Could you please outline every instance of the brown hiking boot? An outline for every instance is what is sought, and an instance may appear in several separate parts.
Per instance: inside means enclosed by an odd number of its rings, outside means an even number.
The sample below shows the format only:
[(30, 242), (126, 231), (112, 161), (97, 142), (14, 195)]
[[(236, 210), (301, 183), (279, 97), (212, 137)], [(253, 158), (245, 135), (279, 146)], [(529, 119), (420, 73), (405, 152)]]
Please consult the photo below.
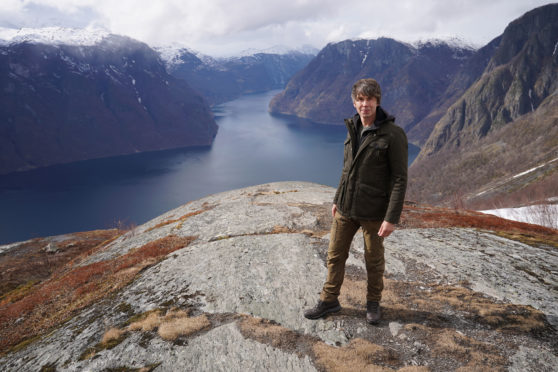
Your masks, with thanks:
[(378, 324), (381, 318), (381, 309), (378, 301), (367, 301), (367, 306), (366, 319), (369, 324)]
[(304, 316), (309, 319), (317, 319), (322, 317), (330, 313), (334, 313), (340, 311), (341, 307), (339, 302), (336, 298), (336, 300), (330, 302), (326, 302), (319, 300), (316, 306), (308, 310), (304, 311)]

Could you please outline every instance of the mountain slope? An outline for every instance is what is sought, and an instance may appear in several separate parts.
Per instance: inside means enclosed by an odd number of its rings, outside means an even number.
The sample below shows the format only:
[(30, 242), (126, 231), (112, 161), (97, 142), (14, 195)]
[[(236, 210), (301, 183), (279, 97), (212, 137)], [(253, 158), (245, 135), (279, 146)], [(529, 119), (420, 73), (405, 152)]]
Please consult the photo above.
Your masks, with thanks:
[(19, 171), (59, 163), (102, 157), (188, 146), (210, 145), (218, 128), (205, 101), (183, 81), (168, 75), (157, 53), (144, 44), (125, 37), (110, 35), (92, 45), (44, 44), (32, 41), (14, 42), (0, 46), (0, 118), (0, 173)]
[[(481, 139), (467, 146), (466, 151), (456, 151), (450, 148), (444, 149), (423, 159), (415, 161), (410, 168), (408, 198), (412, 200), (451, 204), (463, 203), (470, 208), (482, 209), (509, 206), (509, 207), (541, 202), (556, 196), (556, 186), (558, 182), (558, 162), (554, 161), (558, 158), (558, 94), (554, 94), (546, 99), (534, 112), (525, 115), (501, 128), (493, 130)], [(536, 167), (537, 172), (526, 172)]]
[(558, 30), (558, 4), (553, 4), (533, 10), (510, 24), (503, 33), (500, 42), (482, 75), (448, 111), (436, 126), (419, 157), (423, 157), (436, 152), (443, 148), (456, 148), (469, 145), (493, 130), (502, 127), (523, 115), (536, 109), (544, 99), (558, 90), (558, 54), (556, 50)]
[[(285, 182), (255, 186), (214, 195), (184, 205), (112, 240), (103, 243), (55, 269), (48, 280), (4, 294), (0, 307), (0, 369), (24, 371), (47, 370), (65, 371), (146, 370), (222, 370), (245, 371), (277, 370), (324, 371), (355, 370), (406, 371), (489, 370), (546, 371), (556, 367), (557, 331), (550, 324), (558, 324), (555, 287), (558, 282), (555, 254), (556, 231), (472, 212), (459, 212), (406, 205), (401, 228), (386, 240), (386, 279), (382, 303), (384, 318), (377, 327), (365, 322), (366, 280), (362, 237), (356, 236), (347, 265), (347, 275), (340, 298), (342, 312), (313, 322), (302, 317), (302, 311), (317, 301), (325, 272), (333, 188), (307, 183)], [(77, 245), (84, 235), (56, 237), (35, 242), (65, 251)], [(19, 249), (32, 249), (33, 241), (0, 248), (2, 256), (14, 257)], [(505, 237), (521, 236), (532, 246)]]
[[(410, 197), (418, 201), (447, 202), (456, 195), (474, 198), (470, 193), (480, 192), (484, 185), (494, 182), (500, 182), (513, 175), (555, 159), (558, 146), (555, 139), (557, 122), (556, 97), (558, 90), (558, 54), (556, 50), (558, 30), (558, 5), (553, 4), (530, 11), (508, 26), (481, 76), (470, 87), (447, 111), (437, 124), (410, 170), (411, 186)], [(536, 198), (543, 199), (557, 195), (547, 185), (557, 168), (553, 165), (545, 174), (520, 186), (516, 185), (514, 192), (527, 186), (534, 188), (538, 182), (542, 185)], [(518, 194), (506, 202), (518, 198)], [(503, 189), (496, 194), (505, 194)]]
[(386, 38), (374, 40), (345, 41), (327, 46), (311, 61), (307, 67), (292, 78), (284, 91), (274, 98), (270, 105), (271, 113), (300, 116), (317, 122), (343, 124), (343, 118), (349, 116), (354, 111), (350, 97), (350, 90), (356, 80), (366, 77), (374, 77), (381, 84), (383, 93), (382, 106), (395, 116), (399, 125), (408, 131), (428, 114), (436, 104), (451, 82), (453, 76), (474, 52), (469, 48), (451, 46), (443, 42), (430, 42), (421, 44), (416, 47)]
[(283, 88), (291, 77), (305, 66), (312, 59), (314, 55), (295, 52), (283, 54), (259, 53), (248, 56), (229, 58), (213, 58), (205, 56), (199, 56), (192, 52), (183, 49), (167, 63), (169, 73), (188, 82), (191, 86), (199, 92), (212, 104), (217, 104), (237, 98), (241, 95), (266, 91)]
[(423, 146), (428, 139), (436, 124), (447, 111), (449, 107), (457, 101), (476, 80), (480, 77), (487, 66), (494, 52), (500, 43), (502, 38), (498, 37), (485, 46), (475, 51), (470, 58), (466, 59), (452, 78), (451, 82), (435, 104), (429, 114), (421, 120), (409, 131), (408, 136), (413, 139), (418, 145)]

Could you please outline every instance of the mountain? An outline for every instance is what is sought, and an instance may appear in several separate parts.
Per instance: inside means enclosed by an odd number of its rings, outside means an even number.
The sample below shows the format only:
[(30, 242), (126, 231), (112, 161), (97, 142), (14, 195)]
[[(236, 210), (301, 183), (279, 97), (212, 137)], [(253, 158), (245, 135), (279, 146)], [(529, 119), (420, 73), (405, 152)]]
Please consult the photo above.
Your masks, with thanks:
[[(552, 160), (558, 157), (557, 129), (558, 125), (557, 97), (558, 89), (558, 4), (552, 4), (532, 10), (511, 23), (497, 40), (497, 45), (483, 71), (459, 98), (447, 110), (437, 123), (410, 170), (411, 197), (418, 201), (445, 202), (457, 195), (470, 203), (480, 202), (478, 193), (487, 190), (487, 186), (499, 184), (502, 188), (482, 196), (486, 203), (488, 195), (499, 198), (507, 196), (499, 202), (518, 203), (521, 198), (528, 202), (556, 196), (557, 165)], [(546, 164), (546, 172), (519, 185), (516, 175)]]
[(505, 220), (481, 213), (405, 205), (401, 227), (386, 240), (386, 272), (382, 304), (384, 317), (377, 327), (365, 323), (366, 281), (363, 239), (355, 236), (340, 298), (342, 311), (319, 320), (304, 319), (301, 311), (316, 303), (327, 269), (326, 257), (331, 220), (330, 208), (335, 189), (310, 183), (280, 182), (234, 190), (190, 202), (129, 231), (97, 231), (53, 237), (0, 246), (1, 289), (0, 298), (0, 369), (4, 371), (174, 371), (181, 370), (204, 371), (412, 371), (503, 370), (529, 372), (552, 371), (558, 363), (557, 299), (558, 270), (554, 251), (558, 245), (557, 230)]
[(410, 130), (408, 135), (416, 143), (421, 146), (427, 141), (436, 124), (447, 111), (449, 107), (459, 99), (465, 92), (482, 74), (489, 62), (500, 42), (499, 36), (487, 45), (476, 50), (470, 57), (463, 61), (462, 65), (453, 76), (451, 81), (443, 93), (439, 97), (437, 102), (435, 102), (430, 112), (414, 126)]
[(73, 161), (181, 147), (210, 145), (217, 132), (217, 126), (206, 101), (185, 82), (168, 74), (159, 54), (145, 44), (126, 37), (82, 31), (70, 33), (70, 38), (62, 36), (68, 31), (63, 29), (48, 29), (17, 36), (0, 44), (0, 161), (0, 174)]
[(186, 80), (194, 88), (199, 92), (212, 104), (217, 104), (237, 98), (244, 94), (263, 92), (275, 89), (282, 89), (293, 75), (307, 65), (314, 55), (307, 52), (290, 52), (281, 54), (271, 53), (256, 53), (240, 57), (222, 58), (214, 58), (198, 54), (187, 49), (158, 49), (166, 60), (168, 72), (178, 78)]
[(350, 95), (351, 88), (356, 80), (366, 77), (374, 77), (382, 86), (382, 106), (395, 116), (398, 124), (408, 132), (429, 114), (451, 82), (453, 77), (474, 54), (474, 49), (461, 45), (438, 41), (423, 42), (415, 46), (387, 38), (381, 38), (376, 40), (350, 40), (328, 45), (309, 63), (307, 67), (295, 75), (287, 85), (286, 89), (274, 98), (270, 104), (270, 112), (278, 114), (293, 115), (310, 119), (316, 122), (342, 124), (344, 118), (350, 116), (354, 111)]
[(466, 146), (484, 136), (491, 131), (504, 126), (523, 115), (536, 110), (544, 99), (558, 90), (558, 54), (556, 50), (558, 30), (558, 4), (553, 4), (532, 11), (508, 25), (502, 36), (499, 44), (480, 78), (474, 82), (460, 99), (450, 108), (437, 125), (423, 149), (422, 155), (426, 156), (447, 147), (455, 147)]

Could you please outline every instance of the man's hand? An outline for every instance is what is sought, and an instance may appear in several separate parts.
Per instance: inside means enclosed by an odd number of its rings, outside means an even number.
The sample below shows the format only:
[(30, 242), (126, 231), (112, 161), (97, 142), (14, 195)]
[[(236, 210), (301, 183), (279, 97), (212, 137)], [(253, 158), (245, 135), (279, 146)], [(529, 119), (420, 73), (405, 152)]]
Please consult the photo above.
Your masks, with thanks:
[(380, 228), (378, 232), (378, 235), (385, 238), (389, 236), (395, 229), (395, 225), (386, 221), (383, 221), (382, 226), (381, 224)]
[(336, 204), (333, 204), (332, 209), (332, 217), (335, 217), (335, 214), (337, 210), (337, 208)]

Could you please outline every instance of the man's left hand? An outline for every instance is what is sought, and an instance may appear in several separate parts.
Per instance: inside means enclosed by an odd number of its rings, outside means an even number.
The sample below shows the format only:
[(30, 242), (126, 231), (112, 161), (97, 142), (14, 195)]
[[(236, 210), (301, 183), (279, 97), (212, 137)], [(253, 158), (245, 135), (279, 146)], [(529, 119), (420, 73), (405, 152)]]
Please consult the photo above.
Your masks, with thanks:
[(385, 238), (389, 236), (395, 229), (395, 225), (386, 221), (383, 221), (382, 226), (381, 224), (380, 228), (378, 232), (378, 235)]

